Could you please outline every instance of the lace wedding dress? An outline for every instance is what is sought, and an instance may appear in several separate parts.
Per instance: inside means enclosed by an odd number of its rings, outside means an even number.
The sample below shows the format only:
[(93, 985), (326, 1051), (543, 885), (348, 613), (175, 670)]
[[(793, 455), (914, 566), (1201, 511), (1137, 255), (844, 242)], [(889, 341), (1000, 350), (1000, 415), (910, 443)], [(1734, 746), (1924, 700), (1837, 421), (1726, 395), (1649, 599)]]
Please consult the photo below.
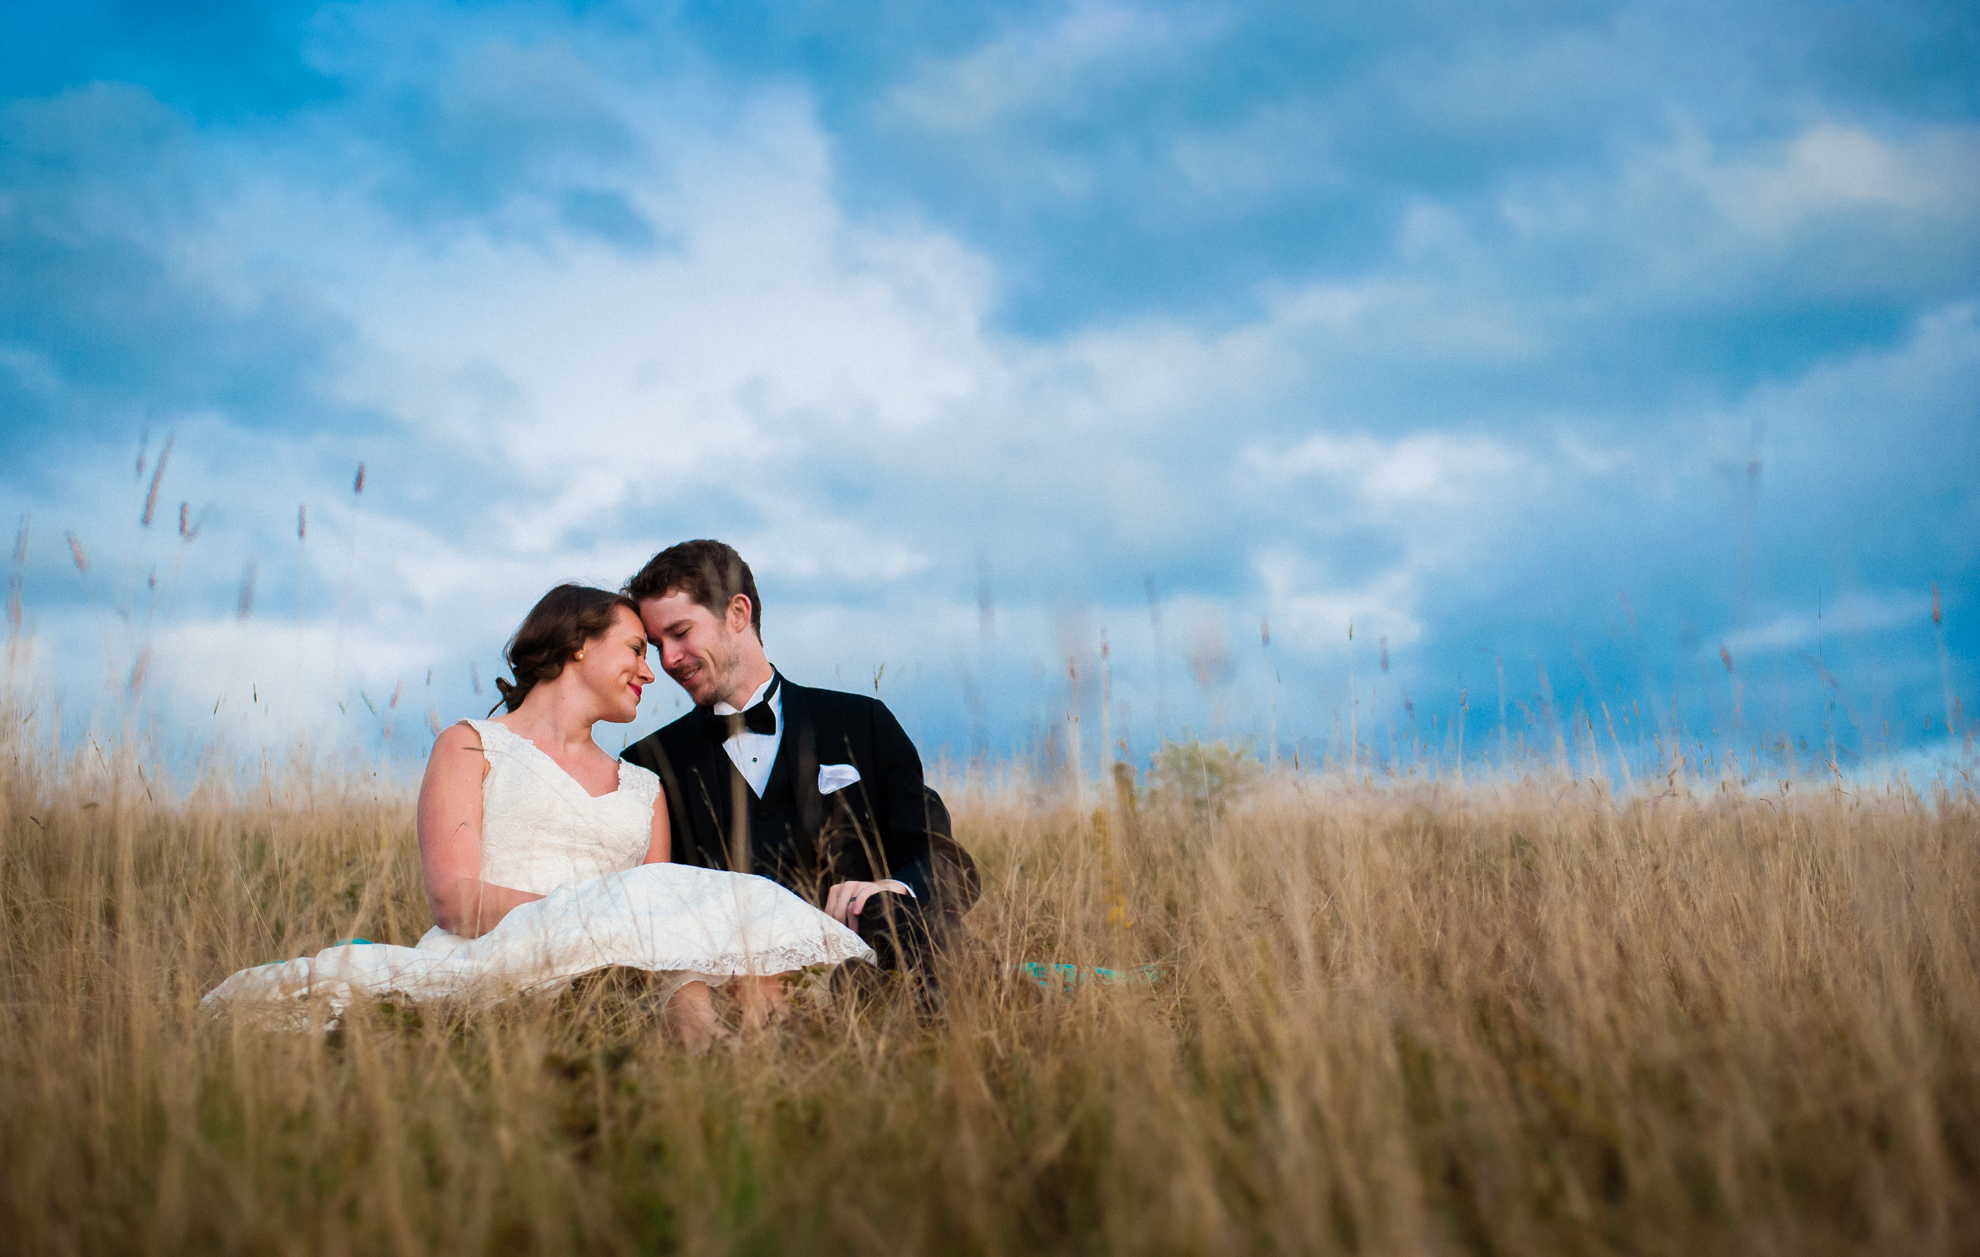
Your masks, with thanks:
[(305, 957), (238, 971), (202, 998), (207, 1009), (238, 1004), (295, 1024), (340, 1015), (354, 998), (459, 999), (482, 1005), (524, 991), (555, 991), (582, 974), (617, 965), (666, 974), (662, 996), (696, 978), (718, 985), (737, 975), (768, 975), (874, 955), (856, 934), (767, 878), (676, 864), (640, 864), (648, 848), (660, 780), (644, 768), (621, 761), (617, 791), (594, 797), (535, 744), (493, 721), (467, 721), (480, 735), (489, 766), (483, 785), (482, 881), (546, 896), (510, 910), (496, 928), (472, 941), (434, 927), (413, 947), (348, 942)]

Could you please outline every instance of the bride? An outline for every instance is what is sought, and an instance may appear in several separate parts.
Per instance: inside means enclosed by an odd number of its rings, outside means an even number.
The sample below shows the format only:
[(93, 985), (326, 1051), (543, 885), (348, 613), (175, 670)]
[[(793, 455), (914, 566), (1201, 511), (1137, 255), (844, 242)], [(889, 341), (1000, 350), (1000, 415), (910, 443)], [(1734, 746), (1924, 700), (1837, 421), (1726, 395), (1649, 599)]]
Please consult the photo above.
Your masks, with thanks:
[(312, 957), (241, 970), (204, 997), (209, 1008), (237, 1000), (287, 1009), (291, 1020), (305, 1020), (311, 999), (338, 1015), (357, 994), (425, 999), (464, 996), (489, 1001), (520, 990), (557, 990), (584, 973), (621, 965), (660, 974), (662, 1004), (682, 1041), (697, 1049), (724, 1033), (711, 1001), (710, 987), (731, 985), (749, 1025), (781, 1009), (784, 972), (874, 955), (854, 932), (766, 878), (669, 863), (669, 819), (655, 774), (606, 754), (591, 737), (597, 721), (630, 722), (652, 673), (646, 662), (648, 643), (635, 606), (624, 596), (567, 583), (550, 591), (526, 617), (506, 652), (515, 683), (497, 681), (506, 715), (458, 723), (438, 736), (420, 789), (417, 824), (425, 888), (437, 924), (412, 948), (355, 942), (329, 948)]

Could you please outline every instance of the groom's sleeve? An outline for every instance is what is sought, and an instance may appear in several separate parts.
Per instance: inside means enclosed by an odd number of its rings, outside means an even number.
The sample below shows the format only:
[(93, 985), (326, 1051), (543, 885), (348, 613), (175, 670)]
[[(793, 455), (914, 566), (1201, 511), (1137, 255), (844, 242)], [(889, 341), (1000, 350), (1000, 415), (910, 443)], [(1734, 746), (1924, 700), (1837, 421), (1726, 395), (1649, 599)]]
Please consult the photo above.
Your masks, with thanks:
[(926, 785), (919, 755), (903, 727), (883, 703), (873, 704), (872, 746), (875, 770), (874, 799), (876, 817), (890, 876), (909, 886), (920, 903), (940, 911), (958, 913), (968, 910), (980, 893), (980, 880), (973, 860), (954, 838), (948, 810), (938, 794)]

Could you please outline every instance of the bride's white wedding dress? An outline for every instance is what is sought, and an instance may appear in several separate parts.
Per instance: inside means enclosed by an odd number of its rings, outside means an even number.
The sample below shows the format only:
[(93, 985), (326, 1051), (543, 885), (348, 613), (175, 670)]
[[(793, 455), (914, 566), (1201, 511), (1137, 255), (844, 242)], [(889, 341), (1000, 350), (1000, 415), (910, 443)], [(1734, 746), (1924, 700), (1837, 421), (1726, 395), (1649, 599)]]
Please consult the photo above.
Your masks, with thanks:
[(676, 864), (640, 864), (648, 848), (660, 780), (644, 768), (621, 761), (618, 790), (595, 798), (535, 744), (493, 721), (467, 721), (479, 734), (490, 767), (483, 784), (482, 881), (547, 896), (512, 909), (493, 930), (472, 941), (434, 927), (413, 947), (350, 942), (305, 957), (238, 971), (202, 998), (203, 1007), (239, 1004), (301, 1024), (312, 1015), (335, 1017), (358, 995), (425, 1001), (446, 998), (486, 1004), (523, 991), (555, 991), (582, 974), (617, 965), (668, 974), (662, 995), (696, 978), (716, 985), (738, 975), (768, 975), (874, 955), (855, 933), (767, 878)]

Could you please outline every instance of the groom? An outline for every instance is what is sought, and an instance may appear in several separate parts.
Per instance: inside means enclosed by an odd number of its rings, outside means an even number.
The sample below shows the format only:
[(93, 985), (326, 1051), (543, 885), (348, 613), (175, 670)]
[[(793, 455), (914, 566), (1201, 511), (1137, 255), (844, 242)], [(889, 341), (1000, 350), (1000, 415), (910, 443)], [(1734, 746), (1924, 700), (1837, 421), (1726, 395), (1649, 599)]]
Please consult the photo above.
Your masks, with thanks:
[(854, 929), (874, 948), (886, 969), (923, 968), (935, 948), (951, 940), (980, 887), (973, 860), (953, 838), (946, 807), (924, 783), (920, 757), (900, 724), (878, 699), (793, 684), (768, 663), (761, 637), (761, 605), (751, 570), (732, 546), (699, 539), (662, 550), (627, 585), (664, 670), (695, 701), (695, 710), (627, 748), (623, 758), (660, 775), (670, 810), (673, 861), (768, 876)]

